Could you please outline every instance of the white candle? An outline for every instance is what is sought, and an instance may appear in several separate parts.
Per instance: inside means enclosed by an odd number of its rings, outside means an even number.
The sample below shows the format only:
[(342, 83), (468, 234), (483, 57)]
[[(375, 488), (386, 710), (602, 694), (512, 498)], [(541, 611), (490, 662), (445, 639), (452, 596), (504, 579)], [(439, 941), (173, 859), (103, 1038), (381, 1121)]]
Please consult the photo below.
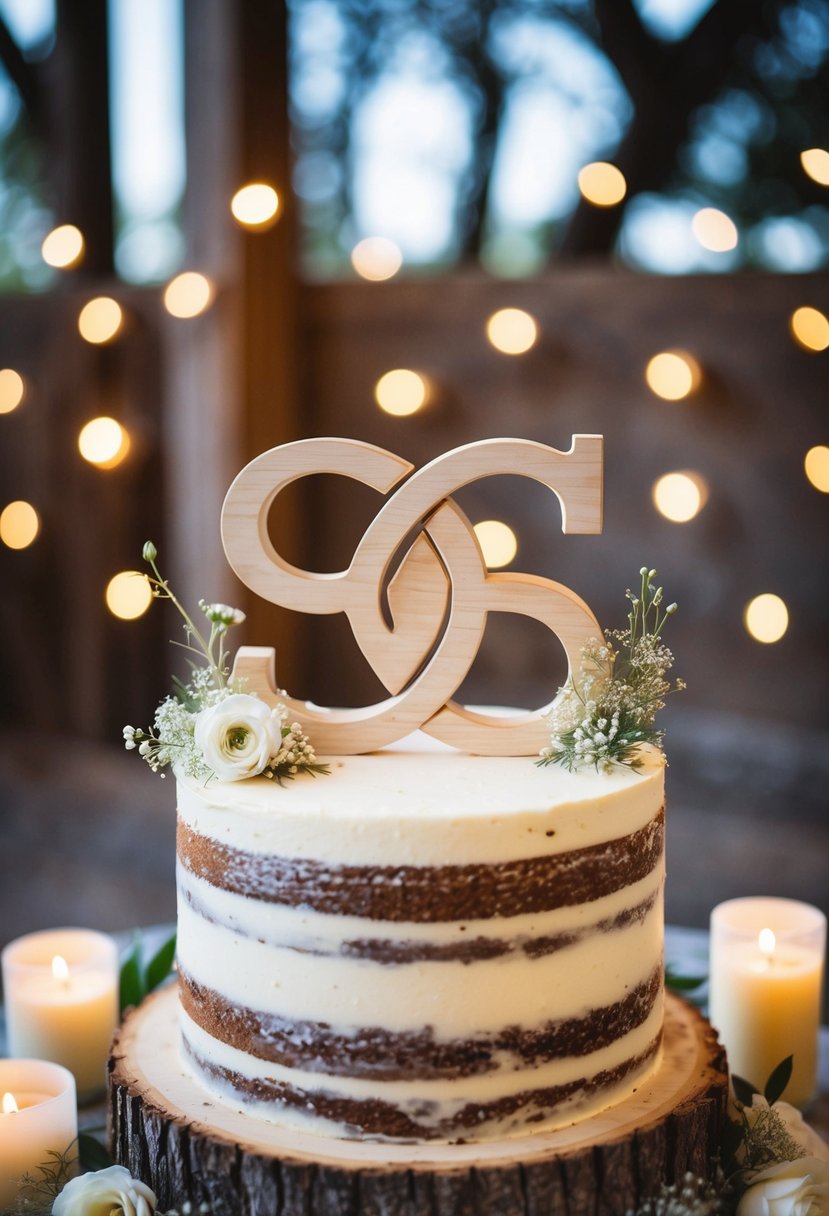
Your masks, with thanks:
[(118, 994), (119, 972), (117, 948), (112, 938), (89, 930), (65, 929), (30, 934), (9, 944), (2, 953), (2, 963), (9, 1055), (49, 1059), (72, 1070), (82, 1101), (99, 1093), (105, 1088), (106, 1063), (112, 1036), (118, 1021)]
[(787, 1101), (802, 1106), (814, 1093), (817, 1077), (817, 1054), (823, 967), (826, 939), (826, 917), (816, 908), (791, 900), (768, 898), (734, 899), (716, 907), (711, 916), (710, 1017), (727, 1051), (730, 1070), (761, 1090), (773, 1069), (788, 1055), (793, 1055), (793, 1073), (784, 1095)]
[(38, 1167), (55, 1164), (48, 1154), (55, 1152), (76, 1158), (77, 1120), (77, 1104), (74, 1078), (68, 1070), (58, 1065), (38, 1060), (5, 1060), (0, 1060), (0, 1211), (11, 1206), (17, 1198), (21, 1180), (26, 1173), (39, 1181), (42, 1177)]

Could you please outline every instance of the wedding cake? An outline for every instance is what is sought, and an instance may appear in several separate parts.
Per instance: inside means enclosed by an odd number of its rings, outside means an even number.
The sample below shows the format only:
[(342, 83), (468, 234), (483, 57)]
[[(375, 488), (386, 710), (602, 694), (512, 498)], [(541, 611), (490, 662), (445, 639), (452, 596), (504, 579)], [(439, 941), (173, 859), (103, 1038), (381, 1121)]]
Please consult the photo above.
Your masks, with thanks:
[(611, 774), (536, 767), (526, 758), (469, 756), (416, 743), (363, 756), (330, 758), (330, 777), (301, 777), (287, 789), (263, 777), (236, 783), (178, 781), (178, 961), (183, 1059), (211, 1095), (268, 1119), (330, 1135), (447, 1140), (485, 1138), (571, 1123), (626, 1097), (658, 1063), (663, 1015), (663, 760), (655, 751), (640, 771), (619, 767)]

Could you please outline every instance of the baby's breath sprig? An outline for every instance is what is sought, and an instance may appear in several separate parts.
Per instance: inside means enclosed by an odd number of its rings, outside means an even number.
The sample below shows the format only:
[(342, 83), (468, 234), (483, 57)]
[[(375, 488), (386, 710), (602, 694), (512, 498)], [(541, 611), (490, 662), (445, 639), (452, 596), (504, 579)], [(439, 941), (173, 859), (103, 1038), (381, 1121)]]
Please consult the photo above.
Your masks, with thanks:
[(243, 681), (231, 680), (226, 640), (229, 629), (244, 622), (245, 613), (226, 604), (199, 601), (199, 607), (209, 624), (209, 631), (197, 625), (159, 570), (157, 548), (150, 540), (144, 545), (143, 556), (153, 572), (146, 576), (155, 598), (169, 600), (183, 618), (186, 641), (173, 643), (188, 652), (189, 680), (174, 679), (174, 694), (165, 698), (156, 710), (153, 725), (146, 729), (127, 726), (123, 729), (125, 748), (137, 751), (155, 773), (172, 764), (182, 774), (202, 781), (215, 776), (227, 782), (260, 775), (272, 778), (280, 785), (303, 771), (313, 776), (328, 773), (328, 766), (318, 762), (311, 741), (298, 722), (286, 727), (287, 709), (282, 704), (273, 707), (244, 689)]
[(656, 571), (641, 567), (639, 592), (625, 591), (630, 604), (627, 629), (606, 631), (603, 639), (590, 638), (581, 651), (580, 667), (560, 690), (550, 714), (551, 740), (536, 762), (541, 766), (556, 763), (572, 771), (586, 766), (607, 772), (616, 764), (637, 768), (642, 762), (641, 748), (647, 743), (660, 748), (664, 732), (656, 728), (655, 719), (668, 694), (686, 687), (682, 680), (669, 681), (667, 674), (673, 664), (673, 654), (660, 638), (667, 620), (678, 610), (675, 602), (665, 606), (663, 589), (654, 585)]

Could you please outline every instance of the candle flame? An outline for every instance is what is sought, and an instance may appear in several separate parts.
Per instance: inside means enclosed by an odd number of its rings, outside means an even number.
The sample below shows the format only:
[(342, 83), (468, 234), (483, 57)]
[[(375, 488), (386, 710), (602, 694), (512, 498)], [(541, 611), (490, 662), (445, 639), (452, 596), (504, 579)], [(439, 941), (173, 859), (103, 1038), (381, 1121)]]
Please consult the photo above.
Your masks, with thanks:
[(773, 955), (776, 947), (776, 938), (774, 932), (768, 928), (761, 929), (758, 939), (758, 945), (762, 954), (769, 958)]
[(63, 982), (67, 981), (69, 977), (69, 968), (65, 959), (60, 954), (53, 957), (51, 965), (52, 970), (52, 974), (55, 980)]
[(2, 1113), (7, 1114), (18, 1112), (19, 1108), (14, 1095), (10, 1092), (4, 1092), (2, 1099)]

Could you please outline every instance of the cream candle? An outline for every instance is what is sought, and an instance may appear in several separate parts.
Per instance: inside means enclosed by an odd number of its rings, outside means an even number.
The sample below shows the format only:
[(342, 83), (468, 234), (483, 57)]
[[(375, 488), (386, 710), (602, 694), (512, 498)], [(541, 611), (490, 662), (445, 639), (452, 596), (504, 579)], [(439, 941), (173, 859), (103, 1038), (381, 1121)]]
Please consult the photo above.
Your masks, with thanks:
[(2, 953), (2, 964), (9, 1054), (13, 1056), (41, 1057), (63, 1065), (73, 1072), (81, 1100), (99, 1093), (104, 1089), (106, 1061), (112, 1036), (118, 1020), (118, 989), (119, 971), (117, 947), (111, 938), (89, 930), (63, 929), (30, 934), (8, 945)]
[(77, 1104), (74, 1078), (68, 1070), (58, 1065), (37, 1060), (3, 1059), (0, 1063), (0, 1210), (6, 1209), (16, 1200), (21, 1179), (27, 1174), (40, 1179), (39, 1166), (51, 1164), (49, 1153), (54, 1152), (76, 1156), (74, 1143), (77, 1138)]
[(794, 1105), (803, 1105), (813, 1095), (817, 1076), (817, 1054), (824, 955), (826, 940), (826, 918), (818, 909), (796, 901), (771, 898), (734, 899), (715, 907), (711, 919), (710, 972), (710, 1017), (726, 1049), (731, 1071), (761, 1088), (776, 1065), (788, 1055), (793, 1055), (793, 1073), (783, 1097)]

